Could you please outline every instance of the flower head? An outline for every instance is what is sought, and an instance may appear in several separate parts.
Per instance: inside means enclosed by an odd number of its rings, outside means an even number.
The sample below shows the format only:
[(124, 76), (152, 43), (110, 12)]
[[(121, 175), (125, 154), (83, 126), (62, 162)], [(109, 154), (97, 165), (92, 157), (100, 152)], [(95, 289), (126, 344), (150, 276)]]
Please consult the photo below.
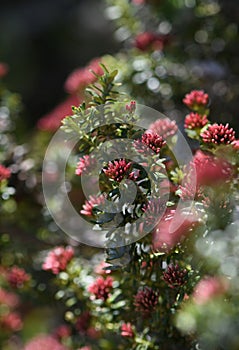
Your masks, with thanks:
[(206, 93), (202, 90), (194, 90), (184, 96), (183, 102), (186, 106), (193, 110), (197, 110), (198, 108), (205, 107), (207, 106), (209, 101), (209, 97), (207, 93)]
[(65, 346), (59, 343), (59, 341), (52, 336), (48, 335), (39, 335), (37, 336), (28, 342), (24, 348), (24, 350), (66, 350)]
[(103, 75), (103, 72), (104, 74), (102, 67), (98, 64), (100, 63), (100, 59), (98, 58), (94, 58), (86, 67), (77, 69), (72, 72), (67, 79), (65, 83), (65, 89), (67, 93), (73, 94), (83, 89), (88, 85), (94, 83), (97, 79), (96, 75), (95, 74), (99, 75)]
[(178, 264), (174, 265), (175, 264), (170, 264), (167, 268), (167, 269), (163, 274), (163, 278), (166, 283), (172, 288), (177, 288), (183, 286), (187, 281), (188, 275), (188, 271), (185, 269), (181, 269)]
[(169, 137), (171, 137), (176, 134), (176, 133), (178, 129), (176, 122), (177, 121), (171, 120), (168, 118), (163, 118), (157, 120), (153, 123), (149, 125), (148, 131), (151, 131), (158, 134), (159, 135), (165, 140)]
[(79, 158), (75, 172), (76, 175), (80, 176), (83, 172), (90, 171), (91, 168), (94, 163), (94, 158), (88, 155), (84, 155), (83, 157)]
[(58, 246), (48, 253), (48, 254), (42, 266), (43, 270), (50, 270), (55, 274), (57, 274), (62, 271), (65, 271), (67, 265), (73, 257), (74, 256), (74, 252), (73, 248), (69, 246), (65, 248), (61, 246)]
[(128, 323), (123, 323), (121, 326), (121, 334), (123, 337), (127, 337), (131, 338), (134, 337), (134, 333), (132, 325), (130, 322), (126, 322)]
[(89, 200), (86, 200), (82, 207), (82, 211), (81, 209), (80, 213), (86, 216), (94, 216), (94, 210), (98, 208), (96, 207), (104, 203), (105, 198), (102, 194), (98, 196), (89, 196)]
[(11, 174), (10, 170), (2, 165), (0, 163), (0, 182), (4, 180), (9, 178)]
[(23, 286), (25, 282), (29, 281), (30, 277), (25, 271), (25, 270), (16, 266), (14, 266), (8, 271), (7, 278), (7, 279), (10, 285), (15, 288), (18, 288)]
[(225, 125), (216, 123), (212, 125), (209, 125), (207, 129), (199, 136), (201, 136), (204, 143), (217, 145), (224, 144), (224, 145), (231, 144), (234, 140), (235, 142), (235, 131), (231, 128), (230, 128), (228, 123)]
[(146, 286), (138, 291), (134, 298), (134, 304), (136, 308), (136, 310), (146, 314), (149, 313), (155, 309), (157, 304), (158, 304), (158, 293), (153, 290), (153, 289)]
[(106, 301), (109, 296), (111, 291), (113, 287), (113, 278), (109, 276), (104, 279), (101, 275), (100, 278), (99, 276), (95, 281), (95, 282), (88, 287), (88, 291), (92, 294), (92, 299), (100, 299), (104, 301)]
[(209, 122), (206, 115), (199, 115), (201, 114), (191, 112), (190, 114), (189, 114), (185, 117), (184, 126), (185, 129), (191, 129), (189, 130), (199, 129), (203, 128)]
[(112, 162), (110, 161), (105, 169), (103, 169), (104, 172), (106, 176), (115, 181), (120, 182), (125, 178), (131, 177), (130, 176), (130, 168), (131, 170), (132, 163), (127, 161), (126, 159), (118, 159), (120, 160), (115, 160)]
[(161, 150), (161, 149), (166, 143), (166, 141), (160, 136), (156, 133), (147, 131), (142, 135), (141, 140), (136, 140), (134, 143), (135, 146), (139, 152), (143, 152), (147, 151), (147, 148), (149, 148), (153, 150), (156, 154), (159, 154)]

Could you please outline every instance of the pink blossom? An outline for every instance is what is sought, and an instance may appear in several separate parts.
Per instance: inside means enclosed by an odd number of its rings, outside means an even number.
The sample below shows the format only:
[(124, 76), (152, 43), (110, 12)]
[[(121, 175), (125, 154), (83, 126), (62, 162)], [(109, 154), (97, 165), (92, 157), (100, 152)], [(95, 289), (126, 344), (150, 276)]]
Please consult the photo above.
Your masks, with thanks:
[(184, 126), (185, 129), (191, 129), (189, 130), (199, 129), (203, 128), (209, 122), (206, 115), (199, 115), (201, 114), (191, 112), (190, 114), (185, 117)]
[(142, 51), (146, 51), (151, 49), (156, 50), (162, 50), (167, 42), (168, 41), (168, 37), (167, 36), (151, 32), (141, 32), (143, 33), (139, 33), (135, 38), (135, 42), (134, 44), (136, 48)]
[(197, 110), (198, 108), (205, 107), (207, 106), (209, 101), (209, 97), (207, 93), (206, 93), (202, 90), (194, 90), (184, 96), (183, 102), (186, 106), (193, 110)]
[(10, 285), (15, 288), (18, 288), (23, 286), (25, 282), (29, 281), (30, 277), (25, 271), (25, 270), (16, 266), (14, 266), (8, 271), (7, 278), (7, 279)]
[(231, 128), (230, 128), (228, 123), (225, 125), (216, 123), (212, 125), (209, 125), (207, 129), (199, 136), (201, 136), (204, 143), (219, 145), (222, 144), (226, 144), (224, 145), (231, 144), (234, 140), (235, 142), (235, 131)]
[(130, 112), (131, 113), (133, 113), (136, 109), (136, 101), (133, 101), (133, 100), (129, 103), (131, 104), (126, 104), (126, 110)]
[(79, 212), (82, 214), (89, 217), (94, 215), (94, 214), (93, 210), (98, 208), (96, 207), (104, 203), (105, 199), (105, 198), (102, 194), (98, 196), (89, 196), (89, 200), (86, 200), (82, 207), (82, 210)]
[(152, 131), (152, 132), (156, 133), (164, 139), (166, 140), (169, 137), (171, 137), (177, 133), (178, 127), (175, 121), (168, 118), (163, 118), (157, 120), (151, 124), (149, 126), (148, 131)]
[(72, 115), (72, 106), (77, 106), (82, 102), (83, 98), (79, 96), (75, 95), (72, 95), (68, 97), (67, 96), (66, 100), (61, 103), (54, 108), (48, 113), (39, 119), (37, 126), (40, 130), (53, 132), (57, 130), (60, 127), (62, 119), (63, 119), (67, 116)]
[(92, 294), (92, 299), (101, 299), (104, 301), (106, 301), (109, 296), (111, 291), (113, 287), (113, 278), (109, 276), (104, 279), (104, 278), (100, 276), (95, 281), (95, 282), (88, 287), (88, 291)]
[(53, 337), (54, 336), (48, 335), (38, 335), (27, 343), (24, 348), (24, 350), (68, 350), (63, 345), (59, 343), (60, 342)]
[(129, 174), (132, 164), (132, 163), (124, 159), (118, 159), (120, 160), (115, 160), (112, 162), (110, 161), (105, 169), (103, 169), (104, 172), (106, 176), (114, 180), (115, 181), (120, 182), (125, 178), (129, 177), (130, 174)]
[(132, 325), (130, 322), (126, 322), (128, 323), (123, 323), (121, 326), (121, 334), (123, 337), (127, 337), (131, 338), (134, 337), (134, 333)]
[(112, 266), (104, 261), (101, 262), (101, 263), (96, 266), (94, 270), (96, 274), (103, 275), (112, 273), (111, 272), (111, 270), (106, 268)]
[(10, 312), (6, 314), (5, 314), (1, 317), (0, 324), (3, 328), (9, 331), (18, 331), (22, 329), (23, 324), (21, 318), (19, 314), (15, 312)]
[(0, 163), (0, 182), (9, 178), (11, 174), (10, 170), (2, 165)]
[(199, 282), (196, 286), (193, 295), (194, 299), (197, 304), (204, 304), (209, 301), (213, 298), (217, 296), (223, 295), (228, 289), (229, 285), (228, 281), (224, 279), (216, 277), (206, 277), (199, 281)]
[(0, 288), (0, 305), (3, 304), (7, 305), (10, 308), (14, 308), (18, 306), (19, 304), (19, 300), (18, 296), (14, 293), (11, 293), (7, 291), (4, 289)]
[(69, 246), (65, 248), (61, 246), (54, 248), (53, 250), (49, 252), (42, 266), (43, 270), (51, 270), (54, 274), (58, 274), (60, 272), (65, 270), (69, 261), (73, 258), (74, 254), (74, 252), (73, 248)]
[(94, 83), (97, 79), (97, 78), (93, 73), (93, 72), (97, 74), (98, 75), (103, 75), (103, 72), (104, 74), (102, 67), (98, 64), (100, 64), (100, 60), (99, 58), (95, 58), (85, 67), (74, 70), (68, 77), (65, 83), (65, 89), (67, 93), (73, 94), (78, 92), (83, 89), (88, 85)]
[(60, 340), (64, 338), (70, 337), (71, 333), (71, 328), (67, 325), (63, 325), (65, 324), (58, 326), (54, 332), (54, 335)]
[[(180, 213), (174, 214), (177, 212), (173, 209), (169, 209), (171, 210), (167, 210), (163, 217), (156, 227), (153, 233), (152, 241), (153, 245), (153, 251), (169, 251), (176, 245), (180, 243), (183, 239), (187, 237), (198, 222), (197, 218), (192, 214), (186, 214)], [(176, 228), (172, 233), (170, 230), (170, 226), (174, 219), (175, 221)], [(177, 224), (178, 221), (178, 226)]]
[(79, 161), (78, 161), (75, 173), (76, 175), (80, 176), (83, 172), (90, 171), (90, 170), (92, 166), (95, 162), (94, 158), (88, 155), (84, 155), (83, 157), (79, 158)]
[(141, 140), (136, 140), (134, 143), (134, 144), (136, 148), (139, 152), (146, 152), (148, 147), (149, 148), (151, 149), (157, 154), (159, 154), (161, 150), (161, 149), (166, 143), (166, 141), (160, 136), (156, 133), (155, 132), (147, 131), (142, 135)]
[(235, 150), (239, 150), (239, 140), (237, 139), (238, 140), (234, 140), (232, 143), (232, 145)]

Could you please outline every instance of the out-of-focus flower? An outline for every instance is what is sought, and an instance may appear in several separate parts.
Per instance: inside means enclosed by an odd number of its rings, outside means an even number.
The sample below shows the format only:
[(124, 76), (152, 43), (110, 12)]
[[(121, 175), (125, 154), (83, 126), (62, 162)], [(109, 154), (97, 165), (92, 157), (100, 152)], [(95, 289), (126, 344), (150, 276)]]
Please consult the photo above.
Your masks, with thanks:
[(207, 93), (206, 93), (202, 90), (194, 90), (184, 96), (183, 102), (186, 106), (193, 110), (197, 110), (198, 108), (205, 107), (207, 106), (209, 101), (209, 97)]
[(101, 263), (96, 266), (94, 270), (95, 272), (96, 273), (100, 275), (110, 274), (111, 272), (111, 270), (106, 268), (112, 266), (104, 261), (101, 262)]
[(78, 161), (75, 173), (76, 175), (80, 176), (81, 174), (91, 170), (91, 168), (95, 163), (95, 159), (88, 155), (84, 155), (83, 157), (79, 158), (79, 161)]
[(66, 347), (59, 343), (59, 341), (52, 336), (50, 335), (38, 335), (27, 343), (24, 348), (24, 350), (67, 350)]
[(4, 180), (9, 178), (11, 175), (11, 171), (7, 168), (0, 164), (0, 182)]
[(199, 115), (201, 114), (191, 112), (191, 113), (186, 116), (185, 118), (184, 125), (185, 129), (195, 130), (196, 129), (200, 129), (204, 127), (209, 122), (207, 116), (205, 115)]
[(76, 350), (91, 350), (93, 349), (89, 346), (85, 346), (83, 347), (82, 347)]
[(178, 127), (175, 121), (168, 118), (163, 118), (157, 120), (151, 124), (149, 126), (148, 131), (151, 131), (158, 134), (159, 135), (164, 139), (166, 140), (169, 137), (171, 137), (177, 133)]
[(139, 33), (135, 38), (134, 46), (141, 51), (146, 51), (151, 49), (156, 50), (162, 50), (167, 42), (168, 42), (168, 36), (162, 35), (157, 33), (149, 32), (141, 32), (143, 33)]
[(99, 58), (95, 58), (85, 67), (74, 70), (68, 77), (65, 83), (65, 89), (67, 93), (73, 94), (78, 92), (85, 88), (88, 85), (94, 83), (97, 79), (97, 78), (94, 73), (98, 75), (103, 75), (104, 72), (102, 68), (99, 64), (100, 64), (100, 60)]
[(194, 290), (193, 296), (194, 300), (197, 304), (204, 304), (211, 300), (212, 299), (218, 296), (225, 294), (229, 287), (229, 282), (225, 278), (213, 277), (204, 277), (203, 279), (199, 281)]
[(226, 125), (220, 124), (214, 123), (216, 124), (209, 125), (207, 129), (203, 132), (202, 132), (200, 136), (201, 136), (204, 143), (217, 145), (224, 144), (224, 145), (231, 144), (234, 140), (235, 142), (235, 132), (232, 127), (230, 129), (228, 122)]
[[(163, 217), (157, 226), (153, 233), (152, 242), (152, 247), (154, 251), (169, 251), (176, 245), (189, 235), (192, 230), (198, 222), (198, 219), (192, 214), (176, 213), (175, 209), (167, 210)], [(170, 229), (172, 222), (174, 222), (175, 228), (171, 233)]]
[(14, 308), (18, 306), (19, 304), (19, 300), (18, 296), (14, 293), (11, 293), (7, 291), (4, 289), (0, 288), (0, 305), (3, 304), (7, 305), (10, 308)]
[(83, 98), (76, 95), (71, 95), (64, 101), (58, 105), (51, 111), (45, 115), (41, 118), (39, 120), (37, 124), (38, 129), (45, 131), (55, 132), (59, 127), (60, 127), (62, 119), (69, 115), (72, 115), (72, 106), (77, 106), (82, 102)]
[(146, 286), (138, 291), (134, 298), (134, 303), (136, 310), (141, 312), (145, 314), (147, 314), (155, 310), (156, 307), (158, 303), (158, 299), (159, 297), (158, 293), (153, 290), (153, 289)]
[(188, 272), (187, 269), (181, 269), (179, 265), (177, 264), (170, 264), (167, 268), (165, 272), (163, 274), (163, 278), (166, 283), (172, 288), (177, 288), (182, 286), (186, 284), (188, 276)]
[(104, 301), (106, 301), (109, 296), (111, 291), (113, 287), (113, 278), (109, 276), (104, 279), (104, 278), (100, 276), (95, 281), (95, 282), (88, 287), (88, 291), (92, 294), (91, 299), (100, 299)]
[(43, 270), (51, 270), (54, 274), (58, 274), (60, 272), (65, 270), (69, 261), (73, 258), (74, 254), (74, 252), (73, 248), (69, 246), (65, 248), (61, 246), (54, 248), (53, 250), (49, 252), (42, 266)]
[(25, 271), (25, 270), (16, 266), (13, 266), (8, 272), (7, 276), (7, 280), (10, 285), (15, 288), (19, 288), (23, 286), (25, 282), (29, 281), (30, 277)]
[(120, 182), (125, 178), (129, 178), (130, 176), (130, 174), (129, 174), (132, 164), (132, 163), (124, 159), (118, 159), (120, 160), (115, 160), (112, 162), (110, 161), (105, 169), (103, 169), (104, 172), (106, 176), (115, 181)]
[(89, 196), (89, 200), (86, 200), (81, 209), (80, 213), (86, 216), (90, 216), (89, 217), (94, 215), (94, 210), (97, 209), (97, 206), (103, 204), (105, 199), (105, 198), (102, 194), (98, 196), (91, 195)]
[(159, 154), (161, 150), (161, 149), (166, 143), (166, 141), (160, 136), (156, 133), (155, 132), (147, 131), (142, 136), (140, 140), (136, 140), (134, 143), (135, 146), (138, 151), (143, 153), (147, 151), (147, 148), (149, 148), (153, 150), (156, 154)]
[(4, 329), (8, 331), (12, 331), (15, 332), (21, 330), (23, 325), (21, 318), (19, 314), (15, 312), (9, 312), (9, 313), (2, 315), (0, 321), (0, 326)]
[(123, 337), (127, 337), (132, 338), (134, 337), (134, 331), (131, 323), (129, 322), (125, 323), (124, 322), (121, 326), (121, 334)]
[(85, 335), (90, 325), (91, 315), (89, 311), (84, 311), (77, 319), (75, 326), (76, 330), (81, 333)]
[(8, 65), (6, 63), (0, 62), (0, 78), (4, 77), (4, 76), (8, 73), (9, 69)]
[(70, 337), (72, 332), (71, 333), (71, 328), (67, 325), (61, 325), (59, 326), (55, 329), (54, 336), (60, 340), (66, 338)]

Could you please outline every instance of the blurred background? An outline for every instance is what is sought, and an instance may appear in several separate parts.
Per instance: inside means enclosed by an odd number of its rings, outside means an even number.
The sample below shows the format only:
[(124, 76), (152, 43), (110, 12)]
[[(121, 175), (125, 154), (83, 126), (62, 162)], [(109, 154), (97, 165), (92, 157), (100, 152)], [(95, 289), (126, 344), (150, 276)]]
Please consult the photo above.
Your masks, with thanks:
[(103, 0), (24, 0), (20, 1), (14, 0), (2, 0), (1, 4), (0, 19), (0, 61), (5, 62), (9, 65), (9, 74), (3, 79), (10, 90), (20, 93), (25, 107), (24, 120), (28, 128), (33, 127), (38, 119), (45, 114), (64, 98), (65, 94), (63, 88), (64, 81), (71, 71), (76, 68), (84, 65), (91, 59), (107, 53), (114, 53), (117, 49), (117, 44), (113, 37), (113, 25), (105, 18)]

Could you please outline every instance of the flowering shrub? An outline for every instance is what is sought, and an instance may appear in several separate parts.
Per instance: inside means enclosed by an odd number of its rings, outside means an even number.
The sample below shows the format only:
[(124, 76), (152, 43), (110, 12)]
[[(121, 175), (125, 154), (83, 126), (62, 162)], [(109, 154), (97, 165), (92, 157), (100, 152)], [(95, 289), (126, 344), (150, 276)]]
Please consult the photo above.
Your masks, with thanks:
[[(110, 6), (108, 12), (122, 30), (117, 32), (125, 44), (124, 49), (118, 54), (93, 60), (84, 68), (77, 69), (66, 79), (65, 88), (68, 95), (65, 101), (39, 121), (38, 128), (42, 131), (33, 139), (34, 149), (29, 156), (27, 147), (17, 144), (12, 135), (20, 107), (19, 97), (0, 87), (0, 193), (1, 197), (0, 322), (0, 345), (3, 349), (110, 350), (122, 349), (143, 350), (238, 349), (238, 295), (238, 241), (239, 228), (238, 193), (238, 137), (231, 123), (222, 123), (217, 112), (221, 102), (233, 100), (237, 86), (225, 87), (225, 80), (218, 86), (218, 71), (208, 74), (198, 57), (207, 57), (207, 42), (202, 42), (207, 28), (210, 41), (212, 28), (217, 28), (217, 36), (227, 35), (230, 42), (236, 41), (232, 27), (222, 32), (214, 15), (221, 11), (217, 0), (209, 2), (195, 1), (107, 0)], [(51, 132), (61, 126), (62, 133), (77, 141), (66, 165), (66, 178), (62, 186), (57, 187), (57, 197), (51, 196), (51, 208), (60, 208), (63, 195), (68, 194), (81, 221), (74, 221), (68, 214), (68, 205), (60, 211), (60, 219), (75, 228), (76, 235), (65, 235), (57, 228), (44, 203), (40, 187), (42, 157)], [(42, 166), (51, 190), (62, 175), (56, 159), (65, 152), (63, 139), (53, 152), (54, 160)], [(196, 27), (192, 31), (196, 40), (192, 42), (184, 32), (178, 43), (173, 35), (182, 24), (177, 24), (178, 11), (188, 17), (194, 11), (197, 17)], [(192, 147), (191, 159), (181, 163), (180, 134), (182, 130)], [(151, 118), (150, 109), (139, 110), (145, 101), (167, 115), (163, 116), (156, 112), (157, 118)], [(0, 64), (0, 79), (7, 73), (7, 66)], [(185, 59), (185, 52), (197, 53), (196, 59)], [(139, 122), (143, 113), (148, 125), (144, 128)], [(80, 243), (82, 237), (93, 246), (87, 247)], [(214, 81), (211, 85), (207, 77), (215, 73)]]

